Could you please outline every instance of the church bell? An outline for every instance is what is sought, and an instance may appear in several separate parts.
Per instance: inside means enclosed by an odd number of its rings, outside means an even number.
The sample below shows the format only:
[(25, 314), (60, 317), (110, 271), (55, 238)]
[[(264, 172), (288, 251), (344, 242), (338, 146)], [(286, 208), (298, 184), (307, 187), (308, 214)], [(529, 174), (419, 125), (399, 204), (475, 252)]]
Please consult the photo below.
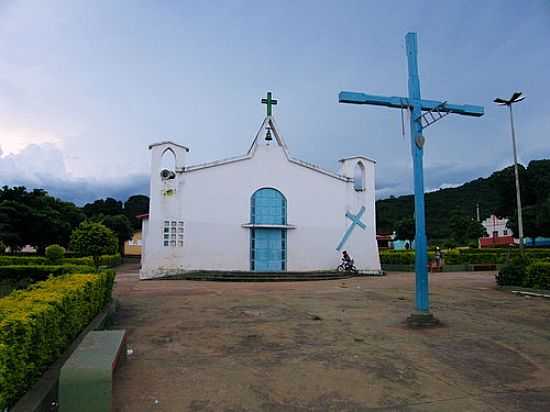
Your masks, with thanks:
[(267, 130), (265, 138), (265, 141), (269, 143), (270, 142), (273, 140), (271, 133), (271, 128), (269, 127), (266, 128)]

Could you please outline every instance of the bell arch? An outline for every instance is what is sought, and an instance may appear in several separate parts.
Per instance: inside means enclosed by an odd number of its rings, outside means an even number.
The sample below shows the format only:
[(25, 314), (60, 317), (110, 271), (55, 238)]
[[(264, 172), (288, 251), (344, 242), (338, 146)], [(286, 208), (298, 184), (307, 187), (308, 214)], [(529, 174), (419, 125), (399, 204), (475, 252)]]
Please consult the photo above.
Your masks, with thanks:
[(173, 149), (169, 147), (166, 147), (161, 154), (160, 159), (160, 170), (168, 170), (172, 172), (175, 172), (176, 168), (176, 155)]
[(353, 182), (353, 186), (355, 191), (365, 191), (366, 187), (366, 174), (365, 167), (362, 161), (357, 161), (354, 167)]

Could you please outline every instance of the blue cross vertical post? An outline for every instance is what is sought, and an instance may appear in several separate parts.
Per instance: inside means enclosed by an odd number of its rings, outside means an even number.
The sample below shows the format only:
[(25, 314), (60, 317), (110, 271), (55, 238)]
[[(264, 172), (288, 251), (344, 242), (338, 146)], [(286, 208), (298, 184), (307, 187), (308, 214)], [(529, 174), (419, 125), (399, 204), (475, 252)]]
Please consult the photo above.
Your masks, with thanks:
[(416, 309), (420, 314), (429, 315), (429, 293), (427, 259), (427, 243), (425, 225), (424, 189), (423, 166), (423, 151), (425, 140), (422, 130), (451, 113), (477, 117), (484, 115), (484, 108), (480, 106), (451, 104), (446, 101), (426, 100), (421, 99), (417, 59), (417, 38), (416, 33), (407, 33), (406, 38), (406, 46), (408, 65), (408, 97), (396, 97), (378, 96), (361, 93), (342, 91), (339, 95), (339, 102), (343, 103), (375, 105), (410, 110), (410, 128), (411, 152), (413, 163), (415, 199), (415, 218), (416, 234), (415, 238), (416, 260)]

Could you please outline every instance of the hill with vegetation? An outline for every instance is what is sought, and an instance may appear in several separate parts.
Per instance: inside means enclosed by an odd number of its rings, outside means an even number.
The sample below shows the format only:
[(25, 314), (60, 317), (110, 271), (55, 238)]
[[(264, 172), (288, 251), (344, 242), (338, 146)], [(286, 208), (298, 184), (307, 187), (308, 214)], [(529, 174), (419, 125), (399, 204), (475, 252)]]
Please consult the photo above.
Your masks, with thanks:
[[(426, 231), (429, 239), (448, 239), (454, 237), (449, 222), (452, 216), (459, 216), (470, 220), (476, 218), (476, 208), (479, 203), (481, 221), (492, 214), (508, 217), (515, 219), (515, 184), (513, 166), (495, 172), (487, 178), (479, 178), (454, 188), (440, 189), (426, 194)], [(550, 202), (550, 159), (532, 160), (526, 167), (519, 165), (520, 183), (524, 215), (533, 215), (532, 224), (543, 225), (545, 217), (543, 215)], [(414, 214), (414, 197), (410, 195), (395, 197), (376, 201), (377, 227), (377, 233), (390, 233), (397, 229), (399, 222), (412, 218)]]

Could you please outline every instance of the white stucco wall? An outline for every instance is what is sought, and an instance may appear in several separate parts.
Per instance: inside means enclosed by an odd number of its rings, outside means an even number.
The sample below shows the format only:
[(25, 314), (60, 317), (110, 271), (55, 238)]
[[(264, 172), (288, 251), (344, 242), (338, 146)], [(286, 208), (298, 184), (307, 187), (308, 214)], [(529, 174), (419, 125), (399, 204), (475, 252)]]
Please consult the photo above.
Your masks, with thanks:
[[(170, 143), (152, 147), (151, 205), (149, 220), (145, 231), (141, 278), (148, 278), (181, 271), (205, 270), (250, 271), (250, 229), (240, 226), (250, 222), (250, 204), (252, 193), (261, 188), (270, 187), (278, 190), (287, 198), (287, 223), (297, 228), (287, 230), (287, 271), (310, 271), (335, 269), (341, 256), (336, 247), (351, 222), (345, 215), (346, 211), (356, 214), (362, 206), (367, 208), (362, 220), (367, 226), (366, 231), (356, 226), (344, 247), (355, 260), (356, 266), (362, 271), (380, 271), (380, 266), (376, 238), (375, 221), (374, 162), (364, 159), (350, 159), (342, 163), (342, 174), (352, 178), (355, 162), (361, 160), (366, 170), (366, 191), (357, 192), (353, 188), (353, 182), (331, 176), (289, 161), (283, 148), (274, 141), (268, 146), (262, 141), (256, 145), (253, 156), (247, 159), (178, 173), (173, 183), (176, 190), (175, 196), (163, 196), (163, 183), (159, 177), (160, 155)], [(185, 221), (184, 247), (163, 247), (162, 230), (164, 220)], [(185, 157), (185, 150), (176, 148), (177, 156)], [(184, 160), (177, 159), (180, 168)]]

